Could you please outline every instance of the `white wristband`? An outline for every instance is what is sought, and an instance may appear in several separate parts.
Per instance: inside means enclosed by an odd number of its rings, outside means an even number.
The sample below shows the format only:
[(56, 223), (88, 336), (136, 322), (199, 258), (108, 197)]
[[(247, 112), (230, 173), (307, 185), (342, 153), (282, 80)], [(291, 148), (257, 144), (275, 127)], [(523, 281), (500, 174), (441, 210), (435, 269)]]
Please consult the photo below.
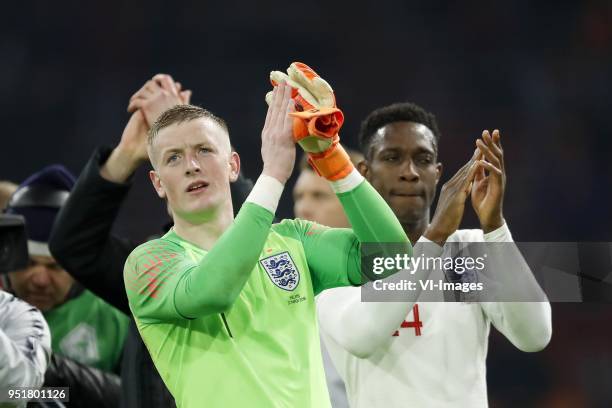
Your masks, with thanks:
[(354, 169), (345, 177), (341, 179), (334, 181), (330, 182), (333, 190), (337, 194), (346, 192), (350, 191), (354, 189), (358, 186), (364, 181), (364, 177), (360, 174), (356, 168), (352, 168)]
[(253, 188), (245, 201), (256, 204), (268, 210), (274, 214), (276, 210), (284, 188), (283, 184), (275, 178), (267, 175), (261, 174), (257, 180)]

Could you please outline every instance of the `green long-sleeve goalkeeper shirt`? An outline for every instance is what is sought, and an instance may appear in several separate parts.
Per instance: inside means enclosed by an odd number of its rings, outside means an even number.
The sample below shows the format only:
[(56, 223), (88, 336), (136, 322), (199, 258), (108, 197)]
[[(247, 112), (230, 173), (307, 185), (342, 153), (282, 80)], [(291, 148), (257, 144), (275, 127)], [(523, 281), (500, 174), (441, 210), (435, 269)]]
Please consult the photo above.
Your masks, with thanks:
[[(361, 284), (360, 245), (364, 242), (404, 242), (410, 248), (406, 235), (389, 207), (366, 180), (353, 189), (338, 195), (354, 229), (333, 229), (302, 220), (288, 220), (272, 225), (273, 213), (258, 205), (247, 201), (233, 223), (209, 252), (179, 237), (173, 230), (161, 238), (147, 242), (134, 250), (125, 264), (124, 278), (130, 306), (142, 337), (161, 376), (180, 407), (326, 407), (330, 406), (321, 359), (314, 296), (326, 288)], [(202, 302), (203, 297), (217, 297), (222, 303), (225, 292), (223, 274), (236, 268), (249, 268), (250, 276), (226, 313), (219, 313), (208, 308), (209, 302)]]

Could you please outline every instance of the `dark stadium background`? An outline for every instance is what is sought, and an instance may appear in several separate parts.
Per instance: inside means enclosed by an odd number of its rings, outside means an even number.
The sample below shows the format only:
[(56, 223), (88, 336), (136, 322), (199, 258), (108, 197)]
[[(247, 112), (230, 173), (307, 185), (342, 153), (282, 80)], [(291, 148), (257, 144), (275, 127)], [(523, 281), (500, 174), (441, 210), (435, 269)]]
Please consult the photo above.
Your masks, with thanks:
[[(270, 86), (266, 77), (271, 69), (284, 69), (292, 60), (301, 60), (315, 67), (333, 85), (347, 121), (341, 135), (345, 144), (356, 147), (359, 122), (372, 108), (398, 101), (413, 101), (436, 113), (442, 132), (440, 151), (447, 179), (468, 159), (482, 128), (501, 128), (509, 177), (504, 211), (517, 241), (610, 241), (612, 234), (610, 211), (612, 132), (612, 3), (605, 1), (471, 1), (269, 2), (177, 2), (152, 0), (145, 2), (12, 2), (3, 4), (0, 20), (0, 116), (1, 130), (0, 178), (18, 182), (49, 163), (63, 163), (77, 175), (96, 145), (117, 143), (129, 115), (125, 111), (129, 96), (156, 72), (168, 73), (194, 91), (192, 102), (205, 106), (228, 121), (233, 142), (241, 155), (245, 174), (255, 180), (261, 170), (260, 135), (266, 108), (263, 98)], [(531, 355), (518, 352), (501, 336), (492, 336), (489, 358), (489, 389), (492, 406), (610, 406), (612, 399), (612, 304), (554, 304), (553, 309), (554, 330), (552, 342), (544, 352)], [(158, 231), (165, 221), (164, 210), (142, 169), (135, 177), (135, 184), (115, 231), (138, 240)], [(292, 216), (291, 196), (286, 192), (279, 212), (282, 217)], [(469, 216), (464, 226), (476, 226), (475, 217)]]

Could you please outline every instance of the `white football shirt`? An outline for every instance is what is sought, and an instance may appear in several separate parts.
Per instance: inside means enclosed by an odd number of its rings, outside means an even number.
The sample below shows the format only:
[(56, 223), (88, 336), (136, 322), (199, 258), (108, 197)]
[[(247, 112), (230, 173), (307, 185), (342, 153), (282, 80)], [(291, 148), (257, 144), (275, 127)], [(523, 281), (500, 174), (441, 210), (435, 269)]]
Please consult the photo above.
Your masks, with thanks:
[[(317, 305), (322, 338), (338, 371), (345, 382), (349, 402), (352, 408), (395, 407), (487, 407), (486, 362), (489, 330), (491, 322), (516, 346), (525, 351), (537, 351), (547, 344), (551, 335), (551, 320), (550, 305), (546, 302), (484, 303), (404, 302), (361, 302), (360, 288), (345, 287), (328, 290), (318, 296)], [(458, 230), (446, 242), (512, 242), (512, 236), (505, 225), (485, 236), (481, 230)], [(517, 249), (502, 260), (517, 265), (517, 279), (525, 278), (532, 285), (538, 285)], [(444, 279), (444, 272), (433, 270), (428, 279)], [(445, 256), (443, 248), (438, 247), (440, 253), (427, 256)], [(424, 238), (418, 242), (429, 242), (429, 249), (434, 244)]]

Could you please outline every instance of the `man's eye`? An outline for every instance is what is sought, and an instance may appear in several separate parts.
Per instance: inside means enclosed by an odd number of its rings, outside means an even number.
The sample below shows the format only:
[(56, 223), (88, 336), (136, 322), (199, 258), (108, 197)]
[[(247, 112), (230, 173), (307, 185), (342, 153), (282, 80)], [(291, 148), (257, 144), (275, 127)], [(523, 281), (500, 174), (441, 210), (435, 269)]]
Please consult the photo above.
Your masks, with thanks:
[(432, 157), (428, 155), (426, 156), (422, 156), (418, 158), (418, 162), (425, 165), (428, 165), (433, 163), (433, 157)]
[(199, 153), (205, 153), (212, 152), (212, 150), (210, 148), (206, 147), (201, 147), (199, 151), (201, 152)]
[(177, 161), (178, 160), (178, 156), (177, 154), (173, 154), (169, 156), (166, 161), (167, 164), (170, 164)]
[(390, 155), (383, 157), (383, 161), (388, 162), (396, 162), (398, 160), (398, 156), (394, 155)]

